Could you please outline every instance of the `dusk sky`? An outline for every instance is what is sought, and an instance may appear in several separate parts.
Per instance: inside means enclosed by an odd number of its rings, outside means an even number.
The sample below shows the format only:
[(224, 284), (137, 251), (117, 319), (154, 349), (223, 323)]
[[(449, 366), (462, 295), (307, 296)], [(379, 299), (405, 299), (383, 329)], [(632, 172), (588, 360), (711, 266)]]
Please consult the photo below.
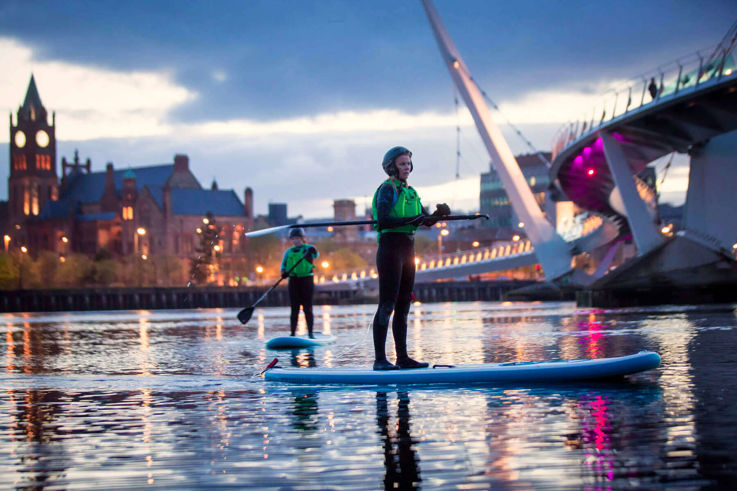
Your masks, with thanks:
[[(472, 210), (478, 208), (478, 175), (488, 170), (489, 158), (466, 110), (456, 113), (453, 88), (420, 0), (322, 1), (313, 0), (129, 1), (1, 1), (0, 10), (0, 109), (15, 116), (33, 72), (44, 107), (56, 112), (58, 156), (91, 158), (93, 170), (102, 171), (108, 161), (120, 169), (172, 162), (175, 153), (189, 154), (191, 170), (205, 187), (216, 179), (220, 189), (234, 189), (241, 199), (246, 185), (254, 189), (256, 213), (266, 213), (268, 202), (288, 202), (289, 216), (330, 217), (333, 199), (356, 199), (360, 212), (384, 177), (379, 161), (389, 147), (400, 144), (413, 149), (415, 169), (410, 179), (428, 206), (443, 200), (455, 209)], [(557, 1), (435, 0), (436, 9), (475, 79), (503, 112), (491, 111), (515, 154), (531, 151), (504, 123), (508, 120), (517, 125), (538, 150), (548, 150), (559, 125), (587, 116), (606, 90), (655, 71), (659, 65), (717, 44), (737, 18), (737, 2), (732, 0), (676, 1)], [(685, 188), (685, 166), (670, 170), (663, 192), (664, 199), (677, 203)], [(9, 130), (0, 131), (0, 199), (7, 200)], [(456, 125), (462, 124), (460, 178), (456, 179)]]

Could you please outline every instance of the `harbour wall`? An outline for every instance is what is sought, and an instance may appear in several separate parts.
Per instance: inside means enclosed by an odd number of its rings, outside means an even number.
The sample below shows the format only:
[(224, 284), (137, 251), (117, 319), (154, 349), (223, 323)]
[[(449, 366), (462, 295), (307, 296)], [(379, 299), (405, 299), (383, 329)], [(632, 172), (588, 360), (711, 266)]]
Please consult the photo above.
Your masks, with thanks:
[[(266, 287), (188, 287), (175, 288), (150, 287), (146, 288), (112, 288), (33, 290), (12, 290), (0, 291), (0, 312), (43, 312), (109, 310), (149, 310), (203, 308), (243, 308), (251, 305), (266, 291)], [(460, 281), (456, 282), (437, 282), (416, 284), (414, 290), (416, 299), (423, 302), (467, 301), (503, 301), (507, 292), (534, 283), (530, 281)], [(321, 285), (315, 288), (314, 305), (327, 305), (373, 303), (377, 301), (378, 291), (341, 286)], [(258, 306), (285, 306), (290, 304), (287, 287), (278, 287), (269, 294)]]

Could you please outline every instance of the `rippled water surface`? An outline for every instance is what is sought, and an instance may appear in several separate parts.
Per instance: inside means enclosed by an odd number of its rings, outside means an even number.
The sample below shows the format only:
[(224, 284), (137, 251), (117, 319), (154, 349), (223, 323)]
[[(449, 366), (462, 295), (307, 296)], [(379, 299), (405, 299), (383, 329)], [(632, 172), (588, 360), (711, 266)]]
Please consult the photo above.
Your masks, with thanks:
[(373, 352), (370, 329), (374, 306), (316, 307), (316, 329), (336, 336), (334, 345), (292, 352), (265, 350), (265, 340), (288, 333), (288, 312), (286, 308), (258, 309), (246, 327), (235, 319), (236, 310), (203, 310), (4, 315), (0, 407), (0, 488), (132, 488), (385, 489), (515, 488), (732, 487), (737, 486), (737, 319), (733, 307), (663, 307), (644, 310), (582, 311), (567, 303), (448, 303), (416, 305), (410, 315), (409, 343), (413, 357), (435, 363), (477, 363), (619, 356), (645, 349), (661, 353), (661, 368), (614, 382), (548, 386), (308, 387), (265, 382), (258, 374), (276, 355), (281, 366), (371, 366)]

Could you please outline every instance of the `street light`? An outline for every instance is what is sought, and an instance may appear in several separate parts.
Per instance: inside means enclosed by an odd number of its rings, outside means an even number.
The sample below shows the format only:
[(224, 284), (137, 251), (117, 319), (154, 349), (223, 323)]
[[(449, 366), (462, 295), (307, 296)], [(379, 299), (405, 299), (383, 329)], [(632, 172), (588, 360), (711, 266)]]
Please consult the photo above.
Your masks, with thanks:
[(146, 229), (142, 227), (138, 227), (135, 232), (134, 237), (134, 253), (139, 253), (141, 248), (140, 245), (141, 245), (142, 237), (146, 235)]
[(329, 267), (329, 262), (327, 261), (322, 261), (321, 265), (323, 269), (328, 269)]
[(9, 244), (11, 241), (11, 236), (7, 234), (5, 234), (3, 238), (4, 242), (5, 253), (6, 252), (8, 252), (9, 248)]
[(448, 236), (450, 232), (445, 228), (444, 228), (439, 232), (438, 237), (438, 259), (440, 260), (442, 256), (442, 239), (444, 236)]

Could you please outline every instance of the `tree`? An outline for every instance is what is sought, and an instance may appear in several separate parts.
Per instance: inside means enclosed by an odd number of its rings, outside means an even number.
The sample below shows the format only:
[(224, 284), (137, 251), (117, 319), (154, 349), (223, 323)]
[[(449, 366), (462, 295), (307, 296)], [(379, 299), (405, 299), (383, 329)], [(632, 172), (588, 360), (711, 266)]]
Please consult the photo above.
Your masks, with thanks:
[(201, 284), (206, 283), (216, 268), (216, 259), (218, 255), (220, 227), (216, 224), (216, 220), (211, 212), (207, 212), (206, 218), (203, 221), (203, 226), (198, 228), (198, 233), (200, 237), (200, 243), (199, 247), (195, 249), (195, 255), (190, 258), (190, 275), (191, 281), (197, 284)]

